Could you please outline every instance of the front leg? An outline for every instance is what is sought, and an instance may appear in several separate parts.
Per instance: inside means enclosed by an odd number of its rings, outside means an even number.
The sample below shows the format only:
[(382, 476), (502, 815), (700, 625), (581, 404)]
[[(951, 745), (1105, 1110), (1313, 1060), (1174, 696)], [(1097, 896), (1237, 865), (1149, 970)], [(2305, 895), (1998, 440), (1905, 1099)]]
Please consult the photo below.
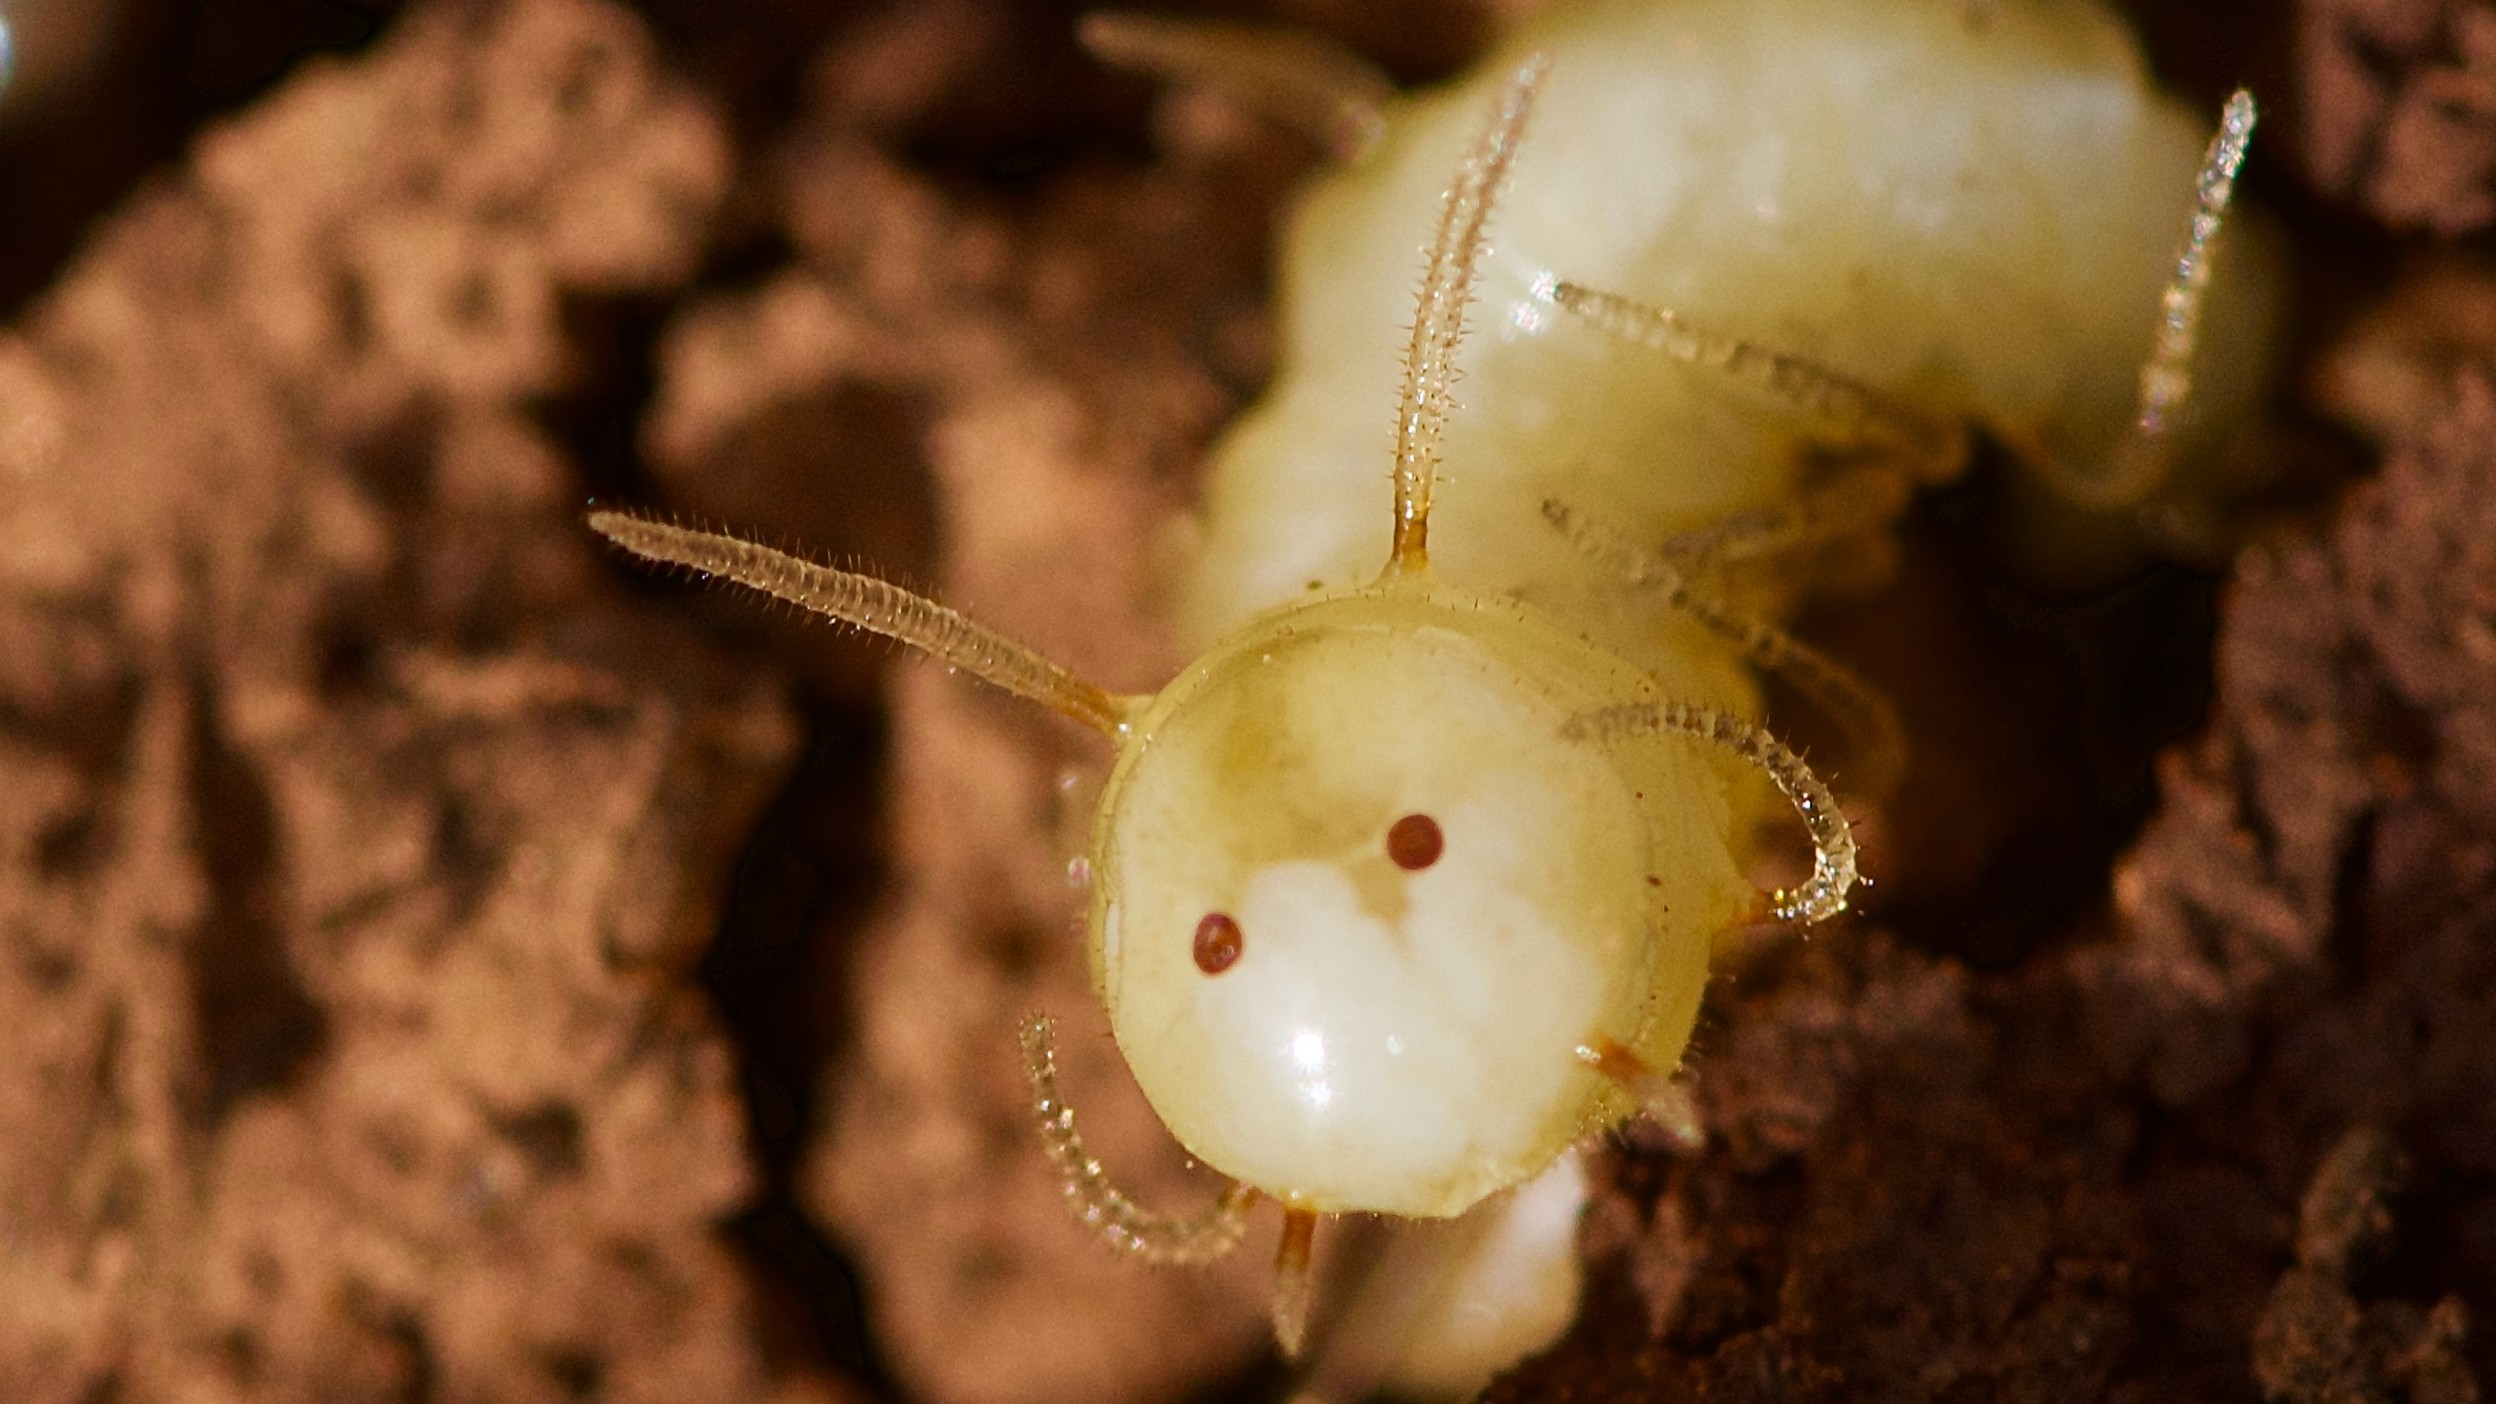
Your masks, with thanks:
[(1704, 590), (1693, 586), (1680, 563), (1664, 552), (1641, 549), (1623, 536), (1557, 499), (1546, 499), (1543, 515), (1581, 551), (1613, 570), (1623, 583), (1657, 592), (1663, 602), (1738, 648), (1753, 665), (1790, 685), (1843, 730), (1857, 752), (1857, 775), (1851, 789), (1876, 798), (1888, 792), (1903, 771), (1906, 751), (1900, 719), (1888, 699), (1844, 664), (1772, 624), (1737, 613)]

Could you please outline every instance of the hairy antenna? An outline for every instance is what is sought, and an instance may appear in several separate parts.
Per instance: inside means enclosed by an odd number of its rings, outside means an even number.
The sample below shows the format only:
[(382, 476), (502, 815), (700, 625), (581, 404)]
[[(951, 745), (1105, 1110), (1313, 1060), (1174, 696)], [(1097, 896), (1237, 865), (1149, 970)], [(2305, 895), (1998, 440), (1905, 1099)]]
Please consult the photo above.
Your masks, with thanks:
[(1552, 291), (1553, 302), (1615, 339), (1663, 353), (1672, 359), (1718, 372), (1776, 398), (1836, 432), (1893, 450), (1916, 477), (1930, 482), (1945, 478), (1965, 462), (1966, 434), (1955, 426), (1939, 423), (1904, 402), (1813, 359), (1758, 342), (1709, 330), (1668, 308), (1562, 281)]
[(1393, 549), (1389, 569), (1412, 573), (1426, 566), (1428, 520), (1445, 421), (1453, 405), (1454, 354), (1461, 339), (1493, 200), (1510, 164), (1549, 61), (1539, 54), (1528, 59), (1511, 79), (1490, 122), (1475, 141), (1447, 195), (1428, 261), (1406, 356), (1396, 431)]
[(1679, 702), (1614, 706), (1573, 717), (1562, 729), (1563, 738), (1608, 743), (1641, 736), (1671, 734), (1703, 740), (1737, 754), (1765, 773), (1796, 809), (1815, 847), (1814, 872), (1801, 888), (1768, 894), (1774, 917), (1790, 923), (1815, 924), (1846, 910), (1846, 896), (1858, 877), (1856, 845), (1851, 826), (1827, 789), (1802, 759), (1761, 728), (1710, 708)]
[(2161, 294), (2160, 313), (2151, 354), (2140, 370), (2136, 417), (2104, 473), (2066, 472), (2059, 475), (2064, 492), (2087, 507), (2108, 508), (2132, 505), (2161, 484), (2172, 464), (2174, 431), (2192, 391), (2192, 369), (2205, 293), (2215, 262), (2218, 242), (2258, 114), (2250, 92), (2240, 88), (2228, 99), (2197, 180), (2195, 209), (2172, 276)]
[(1034, 1015), (1025, 1020), (1021, 1032), (1022, 1050), (1046, 1154), (1061, 1176), (1064, 1195), (1078, 1219), (1121, 1253), (1158, 1265), (1199, 1265), (1217, 1261), (1237, 1247), (1245, 1232), (1247, 1210), (1259, 1196), (1256, 1190), (1234, 1182), (1209, 1210), (1188, 1219), (1161, 1215), (1143, 1209), (1114, 1186), (1101, 1164), (1087, 1153), (1057, 1080), (1052, 1022), (1045, 1016)]
[(1123, 733), (1128, 704), (1027, 648), (995, 634), (954, 611), (876, 577), (829, 568), (735, 536), (676, 525), (622, 511), (598, 510), (586, 514), (589, 527), (641, 558), (731, 580), (808, 611), (897, 640), (1005, 690), (1050, 707), (1113, 738)]

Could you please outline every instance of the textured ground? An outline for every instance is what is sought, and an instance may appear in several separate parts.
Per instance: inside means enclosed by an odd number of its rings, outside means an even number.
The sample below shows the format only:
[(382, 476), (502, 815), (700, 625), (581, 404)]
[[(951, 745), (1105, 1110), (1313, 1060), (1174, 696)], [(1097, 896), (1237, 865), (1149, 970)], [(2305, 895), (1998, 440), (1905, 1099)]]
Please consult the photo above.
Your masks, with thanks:
[[(1099, 73), (1071, 45), (1072, 8), (952, 0), (833, 14), (802, 0), (20, 3), (29, 81), (0, 120), (0, 826), (0, 1377), (13, 1401), (1264, 1398), (1259, 1269), (1146, 1275), (1070, 1231), (1023, 1122), (1011, 1027), (1035, 1005), (1069, 1021), (1069, 1075), (1101, 1149), (1161, 1198), (1194, 1191), (1091, 1026), (1065, 871), (1087, 741), (878, 647), (616, 566), (576, 526), (586, 497), (658, 503), (877, 563), (1119, 687), (1153, 682), (1172, 660), (1150, 607), (1198, 453), (1265, 373), (1267, 229), (1311, 152), (1221, 108)], [(2202, 100), (2251, 75), (2270, 108), (2252, 185), (2288, 228), (2307, 315), (2268, 451), (2291, 484), (2218, 579), (2171, 567), (2085, 599), (2043, 591), (1992, 551), (1985, 481), (1920, 508), (1898, 588), (1828, 615), (1928, 737), (1890, 843), (1889, 903), (1846, 932), (1767, 952), (1711, 1005), (1700, 1088), (1716, 1140), (1694, 1160), (1627, 1138), (1600, 1158), (1585, 1321), (1495, 1399), (2467, 1401), (2496, 1373), (2496, 496), (2496, 7), (2389, 0), (2234, 1), (2146, 14), (2158, 62)], [(1449, 71), (1495, 27), (1486, 9), (1310, 2), (1284, 8), (1414, 79)]]

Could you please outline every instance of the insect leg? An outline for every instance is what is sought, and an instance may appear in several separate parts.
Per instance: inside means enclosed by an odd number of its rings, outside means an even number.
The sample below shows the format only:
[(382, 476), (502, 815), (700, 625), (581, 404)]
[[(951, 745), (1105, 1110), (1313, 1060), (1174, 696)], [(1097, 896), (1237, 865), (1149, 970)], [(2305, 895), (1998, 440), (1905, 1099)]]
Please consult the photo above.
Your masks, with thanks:
[(1803, 491), (1793, 502), (1779, 507), (1732, 513), (1706, 526), (1672, 536), (1660, 545), (1660, 554), (1692, 573), (1779, 557), (1861, 538), (1890, 524), (1904, 507), (1913, 488), (1909, 475), (1892, 461), (1875, 459), (1852, 463), (1830, 480)]
[(1705, 706), (1670, 701), (1609, 707), (1573, 717), (1560, 732), (1564, 739), (1613, 743), (1638, 737), (1668, 734), (1704, 741), (1736, 754), (1763, 772), (1787, 799), (1804, 824), (1814, 846), (1814, 871), (1799, 889), (1780, 889), (1767, 895), (1771, 915), (1781, 921), (1809, 926), (1845, 911), (1848, 892), (1857, 880), (1857, 847), (1852, 828), (1825, 785), (1801, 758), (1761, 727)]
[(1086, 49), (1104, 62), (1182, 84), (1202, 84), (1238, 102), (1241, 106), (1298, 130), (1324, 146), (1339, 162), (1358, 163), (1373, 149), (1386, 127), (1384, 105), (1394, 94), (1393, 80), (1352, 52), (1322, 36), (1291, 27), (1097, 11), (1082, 17), (1076, 33)]
[(982, 627), (954, 611), (879, 578), (823, 566), (735, 536), (686, 527), (622, 511), (598, 510), (587, 513), (586, 524), (624, 549), (645, 559), (731, 580), (818, 615), (890, 637), (1015, 694), (1040, 703), (1115, 738), (1123, 732), (1132, 703), (1084, 681), (1035, 652)]
[(1064, 1194), (1077, 1217), (1112, 1247), (1152, 1264), (1199, 1265), (1216, 1261), (1237, 1247), (1245, 1231), (1247, 1210), (1258, 1196), (1256, 1190), (1234, 1182), (1208, 1211), (1186, 1219), (1147, 1212), (1115, 1187), (1100, 1163), (1087, 1154), (1057, 1080), (1052, 1024), (1047, 1017), (1034, 1015), (1022, 1025), (1021, 1043), (1045, 1151), (1062, 1178)]
[(1667, 1074), (1659, 1073), (1637, 1054), (1607, 1035), (1597, 1035), (1591, 1042), (1576, 1049), (1577, 1057), (1638, 1099), (1642, 1108), (1683, 1151), (1694, 1153), (1704, 1148), (1705, 1134), (1696, 1104), (1687, 1086)]
[(1895, 710), (1886, 697), (1843, 664), (1771, 624), (1734, 613), (1713, 597), (1690, 586), (1682, 568), (1668, 556), (1642, 549), (1554, 497), (1542, 504), (1545, 517), (1584, 553), (1615, 571), (1625, 582), (1658, 590), (1667, 604), (1739, 648), (1753, 664), (1788, 683), (1845, 731), (1858, 751), (1859, 778), (1853, 788), (1877, 798), (1895, 784), (1906, 760), (1903, 730)]
[(1687, 364), (1713, 369), (1763, 392), (1803, 415), (1833, 444), (1864, 447), (1894, 458), (1910, 477), (1931, 483), (1953, 475), (1967, 455), (1967, 437), (1962, 426), (1939, 422), (1910, 405), (1843, 372), (1796, 353), (1703, 327), (1670, 309), (1563, 281), (1552, 292), (1554, 302), (1617, 340), (1655, 350)]
[(1292, 1209), (1286, 1211), (1275, 1262), (1271, 1323), (1276, 1341), (1285, 1360), (1298, 1360), (1305, 1344), (1314, 1295), (1311, 1255), (1318, 1214), (1310, 1210)]
[(2197, 347), (2202, 303), (2217, 253), (2217, 245), (2257, 115), (2251, 93), (2239, 88), (2228, 100), (2197, 179), (2194, 210), (2171, 276), (2161, 295), (2159, 319), (2150, 355), (2140, 370), (2136, 416), (2108, 464), (2098, 471), (2082, 470), (2049, 454), (2038, 455), (2036, 466), (2059, 492), (2085, 506), (2106, 509), (2136, 505), (2160, 486), (2172, 466), (2174, 431), (2191, 396), (2193, 356)]

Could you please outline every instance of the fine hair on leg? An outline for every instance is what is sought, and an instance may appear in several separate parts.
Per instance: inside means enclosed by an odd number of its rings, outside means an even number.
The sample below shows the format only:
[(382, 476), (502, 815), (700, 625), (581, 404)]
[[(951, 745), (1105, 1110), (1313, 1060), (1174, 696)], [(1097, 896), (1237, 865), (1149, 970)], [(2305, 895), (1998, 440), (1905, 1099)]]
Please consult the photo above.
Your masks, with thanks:
[(1063, 1192), (1077, 1219), (1113, 1248), (1130, 1257), (1158, 1265), (1201, 1265), (1217, 1261), (1236, 1248), (1244, 1236), (1248, 1209), (1258, 1197), (1256, 1190), (1233, 1182), (1209, 1209), (1191, 1217), (1162, 1215), (1143, 1209), (1116, 1187), (1099, 1161), (1088, 1155), (1057, 1079), (1052, 1021), (1043, 1015), (1032, 1015), (1022, 1024), (1021, 1045), (1044, 1150), (1061, 1177)]
[(1962, 426), (1940, 423), (1911, 406), (1851, 376), (1805, 356), (1705, 328), (1669, 309), (1563, 280), (1551, 293), (1555, 303), (1617, 340), (1655, 350), (1683, 363), (1714, 370), (1764, 393), (1804, 416), (1836, 443), (1872, 449), (1894, 459), (1913, 479), (1930, 482), (1948, 478), (1966, 458), (1967, 436)]
[(1712, 708), (1676, 701), (1608, 707), (1574, 717), (1561, 728), (1564, 739), (1613, 744), (1642, 737), (1673, 735), (1699, 740), (1736, 754), (1762, 772), (1787, 799), (1803, 822), (1814, 848), (1814, 871), (1800, 888), (1767, 893), (1772, 916), (1789, 924), (1814, 925), (1846, 910), (1848, 893), (1857, 880), (1857, 847), (1852, 828), (1825, 785), (1802, 759), (1762, 728)]
[(1890, 701), (1848, 667), (1773, 625), (1734, 613), (1713, 597), (1693, 589), (1671, 559), (1642, 549), (1556, 498), (1543, 502), (1543, 516), (1585, 554), (1616, 572), (1628, 584), (1657, 590), (1667, 604), (1738, 647), (1753, 664), (1785, 682), (1845, 731), (1857, 751), (1858, 779), (1849, 789), (1877, 799), (1894, 786), (1903, 770), (1906, 753), (1902, 723)]

